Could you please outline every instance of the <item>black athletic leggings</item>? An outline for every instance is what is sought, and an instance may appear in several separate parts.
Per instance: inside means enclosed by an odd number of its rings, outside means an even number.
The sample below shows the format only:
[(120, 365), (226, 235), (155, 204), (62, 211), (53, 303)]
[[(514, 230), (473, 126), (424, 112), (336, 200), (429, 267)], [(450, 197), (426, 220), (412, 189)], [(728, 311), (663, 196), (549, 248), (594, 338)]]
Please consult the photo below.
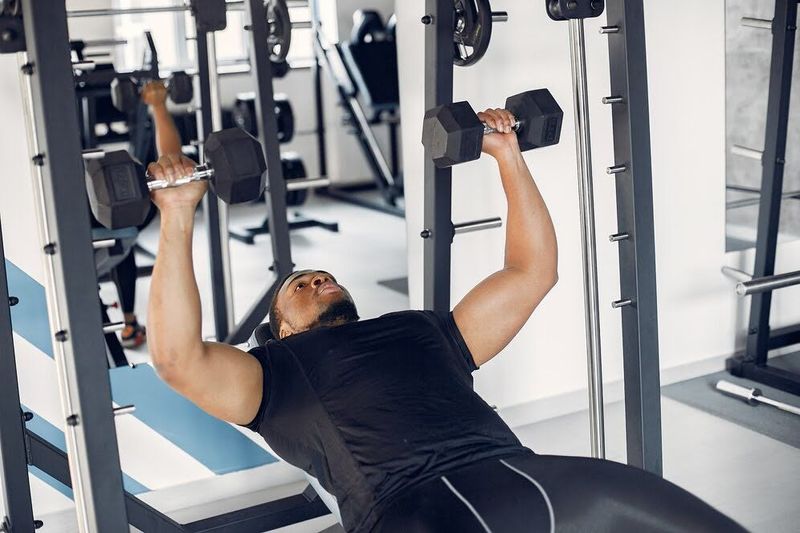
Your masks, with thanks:
[(690, 493), (659, 477), (639, 469), (609, 461), (585, 458), (557, 456), (543, 456), (527, 453), (507, 458), (484, 460), (430, 481), (401, 496), (384, 514), (371, 533), (447, 533), (630, 532), (743, 532), (743, 528)]
[[(120, 303), (123, 313), (134, 313), (134, 308), (136, 291), (137, 269), (134, 251), (132, 247), (126, 257), (111, 270), (111, 277), (114, 283), (117, 287)], [(137, 229), (140, 233), (151, 222), (157, 213), (155, 206), (151, 205), (150, 210), (145, 220)]]

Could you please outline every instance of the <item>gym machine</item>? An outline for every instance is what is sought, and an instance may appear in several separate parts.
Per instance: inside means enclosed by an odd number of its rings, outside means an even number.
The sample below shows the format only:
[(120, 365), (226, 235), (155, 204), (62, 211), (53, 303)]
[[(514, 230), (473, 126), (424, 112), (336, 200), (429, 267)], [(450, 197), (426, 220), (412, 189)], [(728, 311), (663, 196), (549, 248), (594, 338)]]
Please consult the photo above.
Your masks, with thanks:
[[(602, 101), (612, 107), (615, 162), (605, 170), (616, 182), (619, 233), (608, 238), (619, 247), (621, 298), (610, 305), (621, 310), (623, 345), (626, 428), (628, 463), (661, 475), (662, 465), (654, 229), (643, 0), (544, 0), (547, 15), (555, 21), (569, 21), (575, 111), (585, 298), (592, 456), (604, 457), (604, 437), (597, 270), (583, 19), (601, 16), (606, 8), (607, 24), (600, 32), (608, 37), (612, 93)], [(453, 85), (453, 65), (474, 65), (489, 48), (492, 23), (507, 19), (505, 14), (492, 12), (488, 0), (425, 0), (426, 11), (421, 21), (425, 26), (425, 109), (452, 105)], [(427, 152), (424, 174), (424, 203), (423, 292), (425, 309), (450, 311), (451, 246), (456, 227), (451, 220), (452, 174), (449, 165), (434, 161), (433, 145), (426, 138)], [(472, 118), (472, 129), (482, 135), (482, 125)], [(458, 154), (445, 148), (441, 153)], [(475, 141), (480, 152), (480, 135)]]
[[(300, 494), (182, 525), (123, 490), (114, 418), (132, 412), (130, 405), (113, 410), (103, 335), (118, 325), (102, 323), (96, 289), (94, 249), (108, 245), (104, 242), (92, 243), (83, 178), (83, 167), (71, 61), (68, 53), (67, 11), (59, 0), (23, 0), (0, 3), (1, 54), (18, 52), (32, 158), (31, 162), (45, 263), (48, 313), (59, 380), (67, 449), (66, 455), (24, 426), (34, 415), (22, 412), (14, 362), (13, 335), (8, 308), (0, 305), (0, 377), (0, 448), (6, 509), (1, 528), (7, 533), (29, 533), (43, 525), (33, 517), (26, 466), (33, 465), (73, 489), (80, 532), (123, 532), (131, 525), (145, 532), (239, 532), (273, 529), (327, 514), (327, 508), (309, 487)], [(271, 72), (265, 43), (269, 32), (265, 6), (260, 0), (249, 0), (245, 3), (251, 19), (250, 36), (251, 59), (260, 97), (258, 118), (263, 130), (262, 140), (276, 138), (276, 127), (272, 109)], [(276, 230), (273, 235), (275, 270), (278, 280), (292, 269), (285, 215), (285, 186), (280, 171), (277, 142), (262, 143), (269, 172), (268, 204)], [(225, 23), (225, 2), (216, 0), (197, 1), (190, 3), (198, 26), (201, 97), (211, 123), (206, 33)], [(10, 308), (20, 300), (8, 294), (4, 257), (0, 256), (0, 297), (7, 299)]]
[(760, 192), (755, 257), (752, 275), (723, 267), (723, 272), (738, 279), (736, 291), (739, 296), (751, 295), (750, 311), (745, 352), (735, 355), (726, 361), (726, 367), (732, 375), (752, 380), (800, 396), (800, 374), (769, 363), (768, 352), (772, 350), (800, 343), (800, 324), (773, 329), (769, 325), (773, 290), (800, 284), (800, 271), (775, 275), (775, 265), (783, 188), (784, 173), (798, 7), (797, 0), (776, 0), (773, 20), (766, 20), (744, 17), (741, 24), (760, 30), (766, 29), (772, 31), (772, 45), (764, 151), (735, 146), (730, 150), (736, 155), (760, 160), (762, 164), (762, 176)]
[[(311, 1), (316, 79), (315, 88), (318, 146), (321, 176), (327, 174), (323, 99), (320, 75), (324, 69), (337, 90), (340, 104), (347, 114), (345, 124), (351, 127), (372, 174), (374, 185), (367, 185), (368, 189), (377, 188), (381, 195), (381, 201), (375, 202), (351, 193), (366, 189), (364, 186), (333, 186), (320, 190), (320, 194), (356, 205), (403, 217), (404, 209), (397, 204), (403, 196), (402, 176), (400, 172), (397, 135), (399, 103), (399, 93), (396, 46), (394, 36), (394, 25), (391, 20), (385, 25), (376, 11), (360, 10), (355, 13), (355, 22), (350, 41), (335, 43), (328, 42), (321, 31), (317, 2)], [(372, 129), (375, 124), (387, 124), (389, 133), (389, 161), (384, 154)]]

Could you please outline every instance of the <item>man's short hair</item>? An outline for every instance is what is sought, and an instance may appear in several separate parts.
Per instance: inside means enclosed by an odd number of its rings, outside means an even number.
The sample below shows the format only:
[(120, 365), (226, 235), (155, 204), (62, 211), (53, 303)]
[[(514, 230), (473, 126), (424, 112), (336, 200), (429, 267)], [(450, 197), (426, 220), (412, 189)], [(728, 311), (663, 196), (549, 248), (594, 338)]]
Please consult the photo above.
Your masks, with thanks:
[(269, 309), (269, 322), (270, 330), (274, 338), (278, 340), (280, 339), (280, 327), (282, 319), (277, 308), (277, 302), (280, 291), (287, 280), (299, 271), (293, 271), (287, 275), (281, 280), (272, 296), (272, 297)]

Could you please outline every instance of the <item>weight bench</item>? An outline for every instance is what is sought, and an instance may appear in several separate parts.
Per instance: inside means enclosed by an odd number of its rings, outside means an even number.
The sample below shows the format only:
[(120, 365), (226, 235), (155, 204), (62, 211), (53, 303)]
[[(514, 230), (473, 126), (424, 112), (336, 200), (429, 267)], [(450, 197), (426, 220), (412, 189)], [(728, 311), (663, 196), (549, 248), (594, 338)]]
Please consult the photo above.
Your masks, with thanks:
[[(336, 498), (322, 487), (317, 479), (306, 472), (303, 472), (304, 476), (320, 497), (323, 502), (337, 519), (339, 524), (326, 529), (321, 533), (343, 533), (344, 529), (341, 526), (341, 516)], [(263, 323), (256, 328), (247, 342), (247, 349), (251, 349), (258, 346), (263, 346), (270, 340), (274, 339), (268, 323)], [(273, 455), (278, 455), (272, 451)]]

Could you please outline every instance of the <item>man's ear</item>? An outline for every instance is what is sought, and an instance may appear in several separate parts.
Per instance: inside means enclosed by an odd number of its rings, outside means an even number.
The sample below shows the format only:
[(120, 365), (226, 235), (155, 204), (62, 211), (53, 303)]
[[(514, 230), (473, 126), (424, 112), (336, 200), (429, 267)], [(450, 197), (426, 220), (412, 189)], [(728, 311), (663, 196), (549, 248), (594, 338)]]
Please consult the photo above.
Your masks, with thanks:
[(282, 321), (279, 331), (280, 340), (281, 340), (293, 334), (294, 332), (286, 323), (285, 321)]

